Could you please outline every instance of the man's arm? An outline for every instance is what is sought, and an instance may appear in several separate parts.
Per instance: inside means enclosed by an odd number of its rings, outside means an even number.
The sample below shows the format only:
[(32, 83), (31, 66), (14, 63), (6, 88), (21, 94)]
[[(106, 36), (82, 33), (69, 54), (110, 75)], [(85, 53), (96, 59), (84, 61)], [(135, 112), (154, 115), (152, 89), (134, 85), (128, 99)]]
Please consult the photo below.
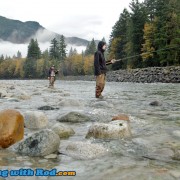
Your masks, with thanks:
[(95, 71), (97, 75), (100, 75), (101, 73), (99, 62), (99, 54), (96, 52), (94, 56), (94, 65)]

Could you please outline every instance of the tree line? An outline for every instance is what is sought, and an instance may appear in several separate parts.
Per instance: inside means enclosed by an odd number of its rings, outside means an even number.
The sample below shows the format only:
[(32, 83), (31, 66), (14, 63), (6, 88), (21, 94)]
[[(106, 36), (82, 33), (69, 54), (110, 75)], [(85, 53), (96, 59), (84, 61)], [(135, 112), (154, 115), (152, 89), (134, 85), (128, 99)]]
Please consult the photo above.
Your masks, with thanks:
[[(130, 11), (124, 9), (120, 16), (118, 20), (113, 27), (112, 32), (110, 36), (109, 47), (109, 58), (124, 59), (114, 64), (113, 65), (112, 69), (140, 68), (146, 67), (161, 66), (180, 65), (180, 10), (180, 0), (146, 0), (141, 3), (137, 0), (133, 0), (130, 4)], [(133, 57), (128, 59), (127, 57)]]
[(49, 49), (42, 52), (36, 39), (31, 39), (31, 40), (28, 46), (27, 54), (27, 58), (22, 58), (21, 53), (18, 51), (16, 56), (4, 58), (2, 54), (0, 57), (0, 77), (3, 78), (47, 78), (49, 67), (53, 65), (60, 71), (60, 76), (73, 75), (82, 75), (93, 74), (93, 62), (94, 58), (93, 54), (95, 53), (96, 49), (96, 44), (93, 38), (87, 46), (86, 50), (79, 54), (76, 49), (71, 48), (67, 54), (67, 46), (65, 42), (65, 38), (63, 35), (59, 38), (55, 38), (51, 40)]

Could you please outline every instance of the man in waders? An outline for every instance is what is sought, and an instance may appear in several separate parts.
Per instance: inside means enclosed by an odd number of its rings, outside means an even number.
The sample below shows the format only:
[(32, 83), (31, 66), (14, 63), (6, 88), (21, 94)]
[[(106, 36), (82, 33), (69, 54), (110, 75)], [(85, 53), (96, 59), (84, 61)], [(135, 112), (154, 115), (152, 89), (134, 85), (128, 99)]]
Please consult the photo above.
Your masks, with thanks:
[(54, 65), (50, 67), (48, 76), (49, 82), (49, 88), (54, 88), (55, 77), (57, 73), (58, 75), (58, 71), (56, 70), (55, 69)]
[(106, 43), (102, 41), (101, 40), (98, 44), (97, 50), (94, 55), (94, 68), (95, 72), (94, 73), (96, 77), (96, 86), (95, 97), (97, 98), (101, 98), (102, 100), (103, 96), (100, 94), (102, 93), (105, 86), (105, 81), (107, 69), (106, 65), (108, 65), (114, 63), (115, 61), (114, 59), (110, 61), (106, 62), (104, 55), (104, 53), (106, 49)]

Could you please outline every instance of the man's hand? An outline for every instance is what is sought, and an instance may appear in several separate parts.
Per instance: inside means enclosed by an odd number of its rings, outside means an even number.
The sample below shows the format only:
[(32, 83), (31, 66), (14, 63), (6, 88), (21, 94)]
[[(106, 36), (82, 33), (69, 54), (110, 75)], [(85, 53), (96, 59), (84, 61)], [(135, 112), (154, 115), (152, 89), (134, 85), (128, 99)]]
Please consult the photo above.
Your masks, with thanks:
[(111, 61), (112, 64), (116, 62), (115, 58), (114, 60), (113, 58)]
[(48, 77), (48, 81), (50, 78), (51, 77)]

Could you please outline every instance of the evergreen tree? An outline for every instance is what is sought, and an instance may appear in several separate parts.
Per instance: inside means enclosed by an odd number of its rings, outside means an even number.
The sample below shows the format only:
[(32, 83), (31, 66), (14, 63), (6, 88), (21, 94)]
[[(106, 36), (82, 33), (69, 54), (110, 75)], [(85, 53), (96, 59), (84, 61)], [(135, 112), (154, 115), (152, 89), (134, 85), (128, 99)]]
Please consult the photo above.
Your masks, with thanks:
[(77, 55), (78, 53), (77, 54), (77, 50), (78, 49), (74, 48), (73, 53), (73, 55)]
[(65, 42), (65, 37), (62, 35), (61, 35), (59, 43), (59, 59), (62, 61), (64, 61), (66, 57), (67, 53), (66, 52), (66, 48), (67, 46)]
[(41, 55), (41, 53), (37, 40), (31, 39), (30, 44), (29, 42), (27, 57), (29, 59), (34, 59), (35, 60), (40, 59)]
[(57, 40), (56, 39), (55, 37), (52, 41), (51, 39), (51, 44), (49, 53), (52, 60), (53, 59), (58, 59), (59, 57), (59, 45)]
[[(132, 12), (131, 15), (131, 31), (132, 33), (130, 38), (132, 43), (132, 50), (130, 50), (134, 53), (130, 55), (136, 55), (141, 54), (141, 52), (142, 44), (144, 43), (143, 36), (144, 32), (143, 31), (144, 25), (147, 20), (147, 14), (145, 10), (145, 7), (143, 3), (139, 3), (139, 1), (137, 0), (133, 0), (131, 4), (130, 2), (130, 7)], [(129, 62), (128, 62), (132, 68), (141, 67), (142, 67), (142, 60), (141, 56), (140, 56), (132, 58)]]
[(90, 46), (90, 44), (88, 43), (85, 50), (85, 55), (89, 55), (90, 54), (89, 50)]
[[(178, 46), (180, 45), (180, 33), (179, 31), (180, 27), (179, 14), (180, 16), (179, 11), (177, 7), (179, 7), (179, 1), (177, 0), (158, 0), (156, 3), (156, 15), (157, 19), (155, 22), (156, 27), (156, 31), (154, 35), (154, 42), (156, 50), (159, 50), (165, 48), (169, 48), (173, 47)], [(174, 49), (171, 49), (163, 51), (159, 51), (157, 54), (156, 58), (159, 59), (161, 66), (165, 66), (179, 63), (179, 53), (178, 48)]]
[(97, 47), (96, 49), (96, 44), (94, 38), (93, 38), (90, 44), (89, 49), (89, 53), (93, 55), (96, 51)]
[(17, 54), (17, 58), (20, 59), (22, 58), (22, 55), (20, 51), (18, 50)]
[(89, 44), (88, 42), (88, 44), (85, 51), (85, 55), (93, 55), (95, 53), (97, 48), (96, 49), (96, 44), (94, 38), (93, 38)]
[(0, 60), (3, 61), (4, 59), (3, 53), (0, 57)]
[[(112, 59), (112, 58), (119, 59), (126, 57), (127, 53), (125, 48), (127, 43), (128, 43), (127, 32), (128, 32), (129, 24), (130, 15), (126, 8), (125, 10), (124, 8), (123, 13), (121, 13), (119, 19), (113, 27), (112, 34), (111, 32), (110, 38), (108, 50), (109, 54), (109, 58)], [(112, 65), (112, 69), (115, 70), (121, 68), (126, 68), (126, 61), (120, 61)]]
[(103, 36), (102, 41), (106, 43), (105, 36), (104, 38)]
[(69, 57), (72, 57), (73, 55), (73, 48), (71, 47), (69, 51)]

